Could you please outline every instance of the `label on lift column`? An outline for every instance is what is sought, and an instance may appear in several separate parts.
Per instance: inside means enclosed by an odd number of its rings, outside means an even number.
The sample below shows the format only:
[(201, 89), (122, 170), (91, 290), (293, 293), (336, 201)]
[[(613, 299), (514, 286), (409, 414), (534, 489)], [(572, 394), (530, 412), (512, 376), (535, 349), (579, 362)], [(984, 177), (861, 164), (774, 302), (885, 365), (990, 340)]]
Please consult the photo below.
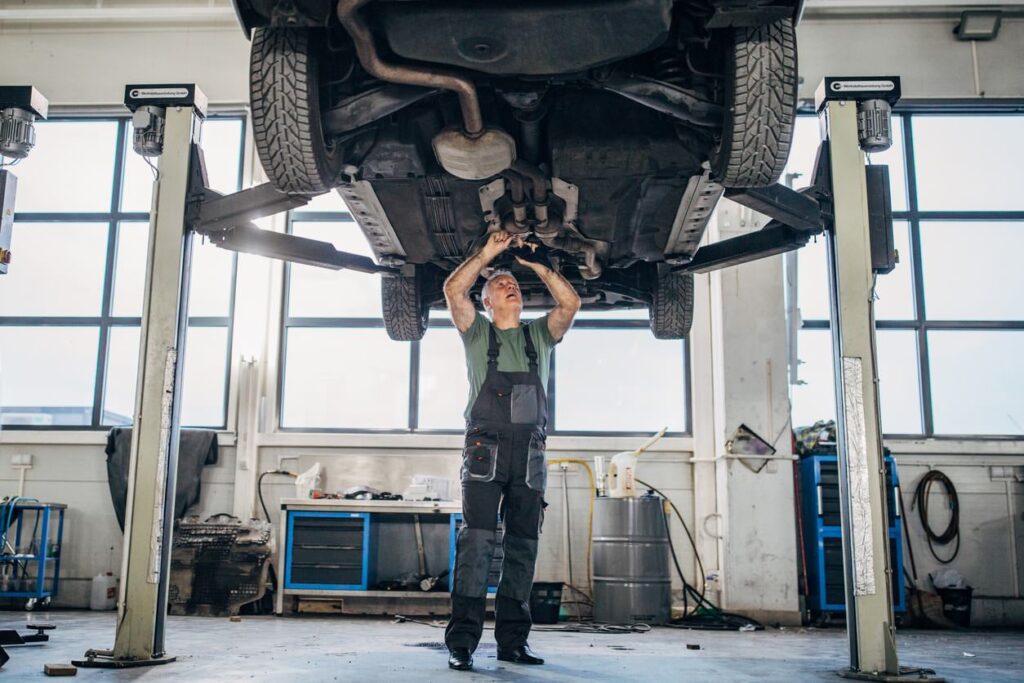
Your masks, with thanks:
[(174, 107), (192, 105), (201, 116), (205, 116), (207, 105), (206, 97), (195, 84), (178, 83), (168, 84), (129, 84), (125, 86), (124, 97), (124, 102), (127, 108), (133, 112), (140, 106)]
[(168, 99), (185, 98), (191, 94), (187, 88), (132, 88), (129, 93), (130, 97), (137, 99)]
[(891, 105), (895, 105), (901, 97), (901, 82), (898, 76), (881, 77), (877, 76), (863, 77), (852, 76), (848, 77), (825, 77), (818, 87), (815, 93), (816, 109), (820, 110), (826, 101), (835, 101), (840, 100), (857, 102), (878, 99), (887, 101)]
[(847, 80), (837, 80), (830, 83), (830, 90), (834, 92), (863, 92), (876, 91), (889, 92), (895, 89), (895, 83), (890, 80), (855, 81)]

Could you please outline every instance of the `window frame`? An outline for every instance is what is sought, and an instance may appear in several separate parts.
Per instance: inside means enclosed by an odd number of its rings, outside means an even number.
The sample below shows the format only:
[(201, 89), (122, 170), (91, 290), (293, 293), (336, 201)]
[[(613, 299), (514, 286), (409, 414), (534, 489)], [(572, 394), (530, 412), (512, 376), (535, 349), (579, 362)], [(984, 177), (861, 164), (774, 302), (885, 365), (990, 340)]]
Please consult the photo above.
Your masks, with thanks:
[[(928, 337), (929, 331), (1024, 331), (1024, 320), (929, 320), (927, 314), (921, 239), (921, 223), (933, 222), (973, 221), (977, 222), (1024, 221), (1024, 211), (979, 211), (965, 210), (943, 211), (924, 211), (919, 208), (914, 151), (913, 120), (932, 116), (1016, 116), (1024, 120), (1024, 102), (1011, 102), (988, 105), (971, 102), (945, 101), (911, 101), (894, 106), (893, 115), (899, 116), (903, 143), (903, 162), (906, 172), (907, 210), (892, 210), (892, 221), (905, 221), (909, 229), (911, 281), (914, 317), (903, 320), (875, 320), (876, 330), (911, 330), (917, 335), (918, 373), (922, 434), (884, 433), (885, 438), (905, 440), (926, 438), (940, 440), (1020, 440), (1023, 435), (951, 434), (935, 432)], [(826, 319), (801, 319), (800, 330), (831, 330), (830, 321)], [(800, 116), (817, 116), (803, 110)]]
[[(106, 212), (16, 212), (14, 218), (15, 226), (33, 223), (106, 223), (107, 228), (101, 308), (99, 316), (0, 316), (0, 327), (72, 327), (97, 328), (98, 336), (92, 405), (89, 424), (75, 425), (2, 425), (5, 430), (30, 431), (105, 431), (120, 425), (104, 424), (104, 402), (107, 386), (107, 366), (111, 329), (119, 327), (141, 327), (141, 316), (113, 316), (112, 311), (118, 240), (121, 222), (150, 222), (151, 211), (124, 211), (121, 207), (127, 154), (134, 153), (129, 144), (130, 115), (97, 115), (68, 113), (50, 117), (46, 122), (112, 122), (116, 124), (113, 171), (110, 201)], [(238, 257), (233, 253), (231, 264), (229, 303), (227, 316), (189, 316), (188, 327), (226, 327), (225, 371), (222, 422), (217, 425), (203, 425), (196, 428), (226, 431), (229, 417), (232, 356)], [(240, 187), (243, 178), (247, 124), (245, 114), (226, 113), (207, 117), (240, 120), (241, 124), (237, 175)], [(50, 409), (55, 413), (66, 412), (68, 407), (56, 405)], [(194, 241), (202, 238), (193, 234)]]
[[(462, 428), (440, 429), (419, 427), (419, 394), (421, 341), (406, 342), (409, 346), (409, 385), (407, 426), (403, 428), (315, 427), (290, 427), (283, 424), (286, 397), (284, 389), (288, 356), (288, 332), (291, 328), (361, 329), (384, 329), (383, 318), (351, 317), (292, 317), (289, 312), (291, 275), (291, 264), (286, 263), (282, 280), (282, 304), (278, 333), (280, 338), (276, 390), (278, 399), (276, 409), (277, 431), (287, 433), (366, 434), (394, 435), (401, 434), (436, 435), (454, 435), (463, 433)], [(587, 437), (650, 437), (650, 431), (558, 431), (556, 419), (557, 389), (555, 380), (558, 349), (556, 345), (551, 354), (547, 392), (549, 416), (548, 436)], [(692, 437), (691, 343), (688, 337), (675, 343), (680, 343), (680, 350), (683, 355), (683, 429), (666, 432), (667, 437)], [(647, 319), (577, 319), (573, 324), (573, 329), (650, 330)], [(288, 213), (286, 231), (291, 234), (293, 222), (329, 222), (354, 221), (350, 211), (303, 211), (299, 209)], [(428, 324), (427, 334), (432, 329), (454, 329), (453, 323), (447, 319), (431, 319)]]

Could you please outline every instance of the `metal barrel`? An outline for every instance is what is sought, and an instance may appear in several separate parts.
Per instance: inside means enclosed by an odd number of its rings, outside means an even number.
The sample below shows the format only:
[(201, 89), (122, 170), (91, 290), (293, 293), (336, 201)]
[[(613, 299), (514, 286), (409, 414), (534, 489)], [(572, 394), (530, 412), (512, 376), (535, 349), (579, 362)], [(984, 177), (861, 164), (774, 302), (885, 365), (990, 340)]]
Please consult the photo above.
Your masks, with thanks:
[(593, 522), (593, 580), (594, 620), (603, 623), (620, 623), (641, 622), (651, 624), (665, 623), (670, 620), (671, 600), (671, 582), (669, 550), (662, 498), (656, 495), (636, 498), (596, 498)]

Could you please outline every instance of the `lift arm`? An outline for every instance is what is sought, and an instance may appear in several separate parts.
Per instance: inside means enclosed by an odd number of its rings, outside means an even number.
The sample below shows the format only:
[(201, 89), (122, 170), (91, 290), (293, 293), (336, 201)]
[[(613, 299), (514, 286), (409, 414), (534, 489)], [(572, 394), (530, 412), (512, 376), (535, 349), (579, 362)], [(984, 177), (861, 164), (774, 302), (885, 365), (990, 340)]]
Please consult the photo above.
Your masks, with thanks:
[(310, 197), (285, 193), (268, 183), (227, 195), (222, 194), (209, 188), (202, 148), (193, 143), (190, 167), (187, 222), (192, 230), (210, 239), (213, 244), (224, 249), (336, 270), (345, 269), (368, 273), (392, 272), (390, 268), (378, 265), (371, 259), (365, 256), (338, 251), (331, 243), (259, 228), (250, 221), (299, 207), (308, 204)]

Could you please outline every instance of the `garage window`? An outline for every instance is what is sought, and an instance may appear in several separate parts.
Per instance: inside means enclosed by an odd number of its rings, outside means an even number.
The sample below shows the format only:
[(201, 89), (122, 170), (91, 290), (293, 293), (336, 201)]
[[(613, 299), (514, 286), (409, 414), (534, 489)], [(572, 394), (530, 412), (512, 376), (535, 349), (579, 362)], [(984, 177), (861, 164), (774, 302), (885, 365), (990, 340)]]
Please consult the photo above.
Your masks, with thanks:
[[(387, 336), (382, 318), (379, 276), (288, 264), (286, 275), (279, 411), (280, 429), (287, 431), (457, 432), (463, 429), (468, 386), (462, 343), (445, 310), (433, 310), (428, 330), (420, 342), (394, 342)], [(647, 434), (666, 426), (675, 434), (689, 431), (686, 343), (655, 340), (649, 331), (646, 310), (607, 313), (581, 312), (572, 331), (553, 353), (549, 385), (550, 431), (565, 434)], [(332, 243), (338, 250), (372, 256), (363, 234), (336, 193), (321, 196), (289, 217), (289, 229), (292, 233)], [(526, 319), (538, 314), (527, 310)]]
[[(83, 428), (130, 424), (134, 405), (153, 171), (131, 148), (131, 122), (125, 118), (67, 118), (37, 123), (37, 145), (30, 156), (12, 168), (19, 180), (10, 272), (0, 278), (0, 389), (2, 393), (0, 420), (6, 427)], [(225, 427), (235, 261), (233, 254), (195, 242), (182, 412), (183, 425)], [(224, 193), (240, 189), (244, 127), (241, 117), (216, 117), (203, 123), (204, 148), (211, 184)]]
[[(895, 146), (882, 155), (871, 155), (871, 163), (889, 163), (892, 186), (895, 238), (901, 261), (894, 272), (877, 278), (875, 306), (882, 428), (888, 436), (1024, 436), (1024, 396), (1018, 389), (1023, 380), (1020, 358), (1024, 351), (1024, 276), (1015, 259), (1024, 247), (1024, 172), (1016, 162), (1024, 152), (1024, 116), (1010, 113), (944, 114), (934, 110), (894, 116)], [(800, 383), (793, 388), (793, 424), (802, 425), (835, 416), (828, 307), (827, 260), (821, 239), (798, 253), (798, 303), (802, 321), (798, 343)], [(808, 184), (818, 139), (816, 116), (798, 118), (794, 150), (787, 173), (795, 188)], [(971, 144), (950, 144), (950, 140), (971, 140)]]

